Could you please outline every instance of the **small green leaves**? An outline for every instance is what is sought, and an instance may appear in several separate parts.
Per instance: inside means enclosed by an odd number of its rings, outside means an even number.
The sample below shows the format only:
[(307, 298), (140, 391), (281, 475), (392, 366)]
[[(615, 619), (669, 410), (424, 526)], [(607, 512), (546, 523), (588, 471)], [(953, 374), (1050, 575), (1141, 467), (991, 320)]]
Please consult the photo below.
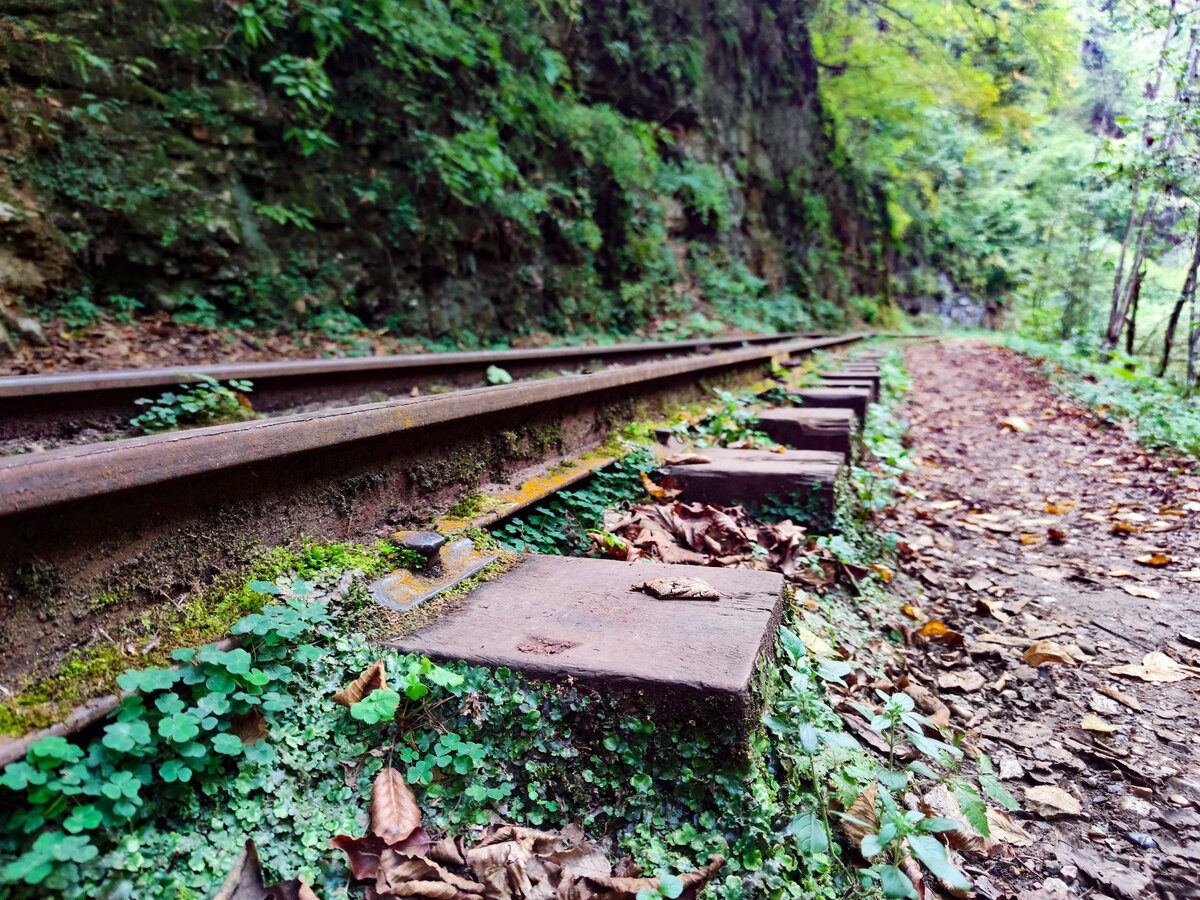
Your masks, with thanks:
[(889, 898), (903, 898), (915, 900), (918, 896), (910, 879), (898, 867), (891, 865), (881, 865), (877, 870), (880, 877), (881, 885), (885, 896)]
[(166, 761), (160, 768), (159, 773), (162, 780), (167, 783), (182, 782), (186, 782), (190, 780), (192, 775), (192, 769), (187, 766), (183, 761), (176, 759)]
[(282, 592), (278, 586), (270, 582), (258, 580), (250, 582), (247, 586), (249, 590), (258, 593), (262, 593), (274, 595), (278, 595)]
[(984, 837), (989, 837), (989, 827), (987, 819), (987, 807), (979, 792), (971, 786), (960, 780), (954, 780), (952, 784), (953, 793), (958, 803), (963, 816), (971, 826)]
[(57, 868), (55, 863), (75, 862), (80, 863), (89, 861), (97, 856), (99, 851), (86, 836), (65, 834), (61, 832), (46, 832), (38, 837), (30, 851), (23, 854), (0, 871), (0, 878), (9, 883), (22, 882), (29, 884), (37, 884), (46, 879)]
[(46, 784), (49, 776), (46, 771), (36, 768), (26, 761), (19, 761), (10, 764), (5, 768), (3, 774), (0, 778), (0, 785), (15, 791), (23, 790), (27, 787)]
[(490, 385), (512, 384), (513, 378), (509, 372), (498, 366), (494, 365), (490, 365), (485, 372), (485, 380)]
[(640, 793), (649, 793), (653, 787), (653, 779), (650, 775), (643, 773), (639, 773), (632, 776), (630, 780), (631, 785)]
[(60, 736), (48, 736), (31, 745), (27, 751), (27, 758), (29, 762), (41, 769), (47, 769), (54, 768), (64, 762), (72, 763), (81, 760), (84, 754), (82, 749)]
[(809, 857), (826, 852), (829, 848), (828, 840), (824, 822), (818, 812), (814, 810), (808, 810), (794, 817), (788, 827), (787, 832), (795, 840), (797, 848), (802, 855)]
[(132, 668), (116, 677), (116, 682), (121, 690), (132, 691), (142, 691), (144, 695), (154, 691), (166, 690), (179, 681), (179, 671), (171, 668)]
[(63, 823), (64, 829), (73, 834), (94, 830), (101, 824), (103, 817), (99, 809), (90, 804), (76, 807)]
[(102, 744), (110, 749), (124, 753), (131, 751), (135, 746), (145, 746), (151, 744), (152, 738), (149, 725), (144, 721), (135, 721), (129, 722), (120, 721), (111, 723), (106, 726)]
[(425, 675), (433, 683), (446, 688), (456, 687), (462, 684), (464, 680), (462, 676), (449, 670), (435, 665), (431, 665)]
[(138, 798), (141, 784), (133, 773), (127, 770), (115, 772), (110, 779), (102, 785), (101, 790), (102, 795), (112, 800), (118, 800), (122, 798), (133, 800)]
[(394, 716), (399, 704), (400, 696), (396, 691), (389, 689), (378, 689), (373, 691), (364, 698), (351, 706), (350, 713), (352, 717), (369, 725), (389, 720)]
[(238, 755), (243, 752), (244, 746), (240, 738), (235, 735), (227, 733), (218, 733), (212, 737), (213, 747), (217, 752), (228, 755)]
[(935, 876), (948, 885), (965, 891), (971, 889), (971, 882), (949, 860), (944, 845), (933, 836), (925, 834), (910, 834), (908, 838), (909, 845), (913, 853)]
[(160, 735), (170, 741), (181, 744), (191, 741), (199, 734), (200, 727), (198, 719), (192, 715), (180, 712), (176, 712), (165, 716), (158, 724), (158, 731)]
[(668, 900), (674, 900), (680, 896), (684, 889), (684, 883), (681, 878), (667, 871), (661, 871), (658, 876), (659, 878), (659, 894)]

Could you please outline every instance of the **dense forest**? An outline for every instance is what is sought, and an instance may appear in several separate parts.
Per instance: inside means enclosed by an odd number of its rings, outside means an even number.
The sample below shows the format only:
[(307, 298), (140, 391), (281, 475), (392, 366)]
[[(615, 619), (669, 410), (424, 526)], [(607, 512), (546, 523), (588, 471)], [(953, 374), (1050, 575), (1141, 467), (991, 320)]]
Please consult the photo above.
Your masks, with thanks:
[(1192, 107), (1200, 22), (1193, 8), (1176, 0), (894, 0), (692, 0), (579, 3), (574, 0), (367, 2), (363, 0), (141, 0), (104, 6), (67, 0), (1, 0), (0, 7), (0, 328), (0, 345), (37, 337), (41, 327), (25, 310), (78, 323), (164, 310), (182, 321), (274, 329), (315, 328), (337, 335), (369, 327), (462, 347), (541, 331), (560, 336), (808, 328), (853, 321), (894, 325), (901, 309), (961, 324), (1001, 324), (1044, 339), (1086, 335), (1110, 351), (1155, 358), (1160, 369), (1197, 352), (1195, 116)]

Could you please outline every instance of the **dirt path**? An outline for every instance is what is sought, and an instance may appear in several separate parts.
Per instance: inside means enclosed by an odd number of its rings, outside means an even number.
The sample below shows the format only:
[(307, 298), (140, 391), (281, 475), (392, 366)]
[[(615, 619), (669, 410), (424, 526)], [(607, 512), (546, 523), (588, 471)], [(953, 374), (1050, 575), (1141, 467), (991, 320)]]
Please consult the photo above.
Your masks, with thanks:
[[(1200, 897), (1200, 669), (1175, 669), (1177, 681), (1157, 682), (1109, 670), (1142, 662), (1148, 653), (1165, 653), (1170, 665), (1200, 666), (1200, 487), (1194, 465), (1151, 456), (1121, 432), (1053, 393), (1023, 357), (976, 343), (924, 344), (909, 349), (911, 439), (917, 468), (906, 480), (920, 495), (902, 503), (889, 524), (902, 536), (903, 574), (895, 583), (915, 611), (908, 674), (937, 693), (950, 709), (952, 723), (1001, 767), (1001, 777), (1024, 811), (1015, 814), (1034, 841), (1029, 847), (1006, 846), (992, 855), (966, 854), (964, 863), (981, 897)], [(917, 634), (927, 618), (939, 620), (952, 630), (946, 642), (932, 642)], [(1078, 664), (1038, 661), (1025, 653), (1037, 642), (1052, 660), (1065, 652)]]

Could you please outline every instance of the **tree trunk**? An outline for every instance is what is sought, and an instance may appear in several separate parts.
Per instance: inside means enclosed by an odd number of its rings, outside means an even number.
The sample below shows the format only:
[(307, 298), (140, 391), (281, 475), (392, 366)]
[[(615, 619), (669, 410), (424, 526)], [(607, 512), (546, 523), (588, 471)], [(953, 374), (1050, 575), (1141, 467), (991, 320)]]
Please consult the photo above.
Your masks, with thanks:
[(1161, 360), (1156, 374), (1160, 378), (1164, 377), (1168, 367), (1176, 331), (1183, 308), (1195, 295), (1197, 284), (1197, 275), (1200, 268), (1200, 216), (1198, 216), (1193, 256), (1180, 294), (1172, 310), (1164, 336), (1164, 342)]
[(1140, 218), (1133, 262), (1130, 268), (1131, 275), (1123, 290), (1119, 292), (1118, 297), (1110, 313), (1109, 324), (1104, 343), (1106, 351), (1111, 352), (1118, 343), (1125, 324), (1135, 285), (1138, 281), (1138, 276), (1145, 259), (1145, 247), (1151, 228), (1152, 221), (1157, 205), (1158, 197), (1153, 197)]
[[(1143, 266), (1136, 271), (1132, 285), (1131, 294), (1132, 294), (1126, 330), (1126, 355), (1132, 358), (1134, 350), (1136, 322), (1141, 290), (1147, 270)], [(1134, 363), (1129, 363), (1131, 369)]]
[(1190, 297), (1189, 308), (1188, 357), (1187, 366), (1187, 379), (1188, 393), (1190, 394), (1196, 385), (1197, 377), (1197, 363), (1200, 356), (1200, 324), (1197, 320), (1197, 315), (1195, 299), (1195, 293)]

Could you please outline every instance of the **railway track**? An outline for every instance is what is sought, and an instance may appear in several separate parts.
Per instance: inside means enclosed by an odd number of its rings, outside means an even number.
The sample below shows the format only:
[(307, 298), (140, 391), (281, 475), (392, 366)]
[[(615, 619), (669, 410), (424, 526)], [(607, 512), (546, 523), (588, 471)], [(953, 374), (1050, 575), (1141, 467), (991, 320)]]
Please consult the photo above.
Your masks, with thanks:
[(0, 377), (0, 441), (68, 438), (84, 429), (122, 429), (138, 411), (137, 398), (154, 397), (183, 383), (196, 383), (200, 374), (222, 381), (243, 379), (253, 381), (252, 403), (258, 412), (270, 415), (318, 404), (362, 402), (407, 396), (414, 389), (461, 389), (482, 385), (489, 367), (499, 366), (517, 380), (549, 372), (579, 372), (715, 352), (747, 346), (761, 346), (814, 335), (788, 334), (594, 346), (288, 361), (115, 371)]
[(619, 425), (704, 396), (715, 385), (736, 386), (762, 377), (769, 364), (823, 348), (844, 346), (868, 336), (858, 333), (753, 345), (576, 375), (299, 414), (0, 458), (0, 587), (4, 614), (0, 626), (0, 684), (28, 671), (45, 658), (57, 658), (105, 622), (115, 623), (153, 604), (180, 602), (224, 572), (239, 570), (260, 557), (264, 547), (285, 545), (302, 537), (335, 540), (370, 539), (433, 520), (466, 493), (523, 484), (559, 463), (594, 450)]

